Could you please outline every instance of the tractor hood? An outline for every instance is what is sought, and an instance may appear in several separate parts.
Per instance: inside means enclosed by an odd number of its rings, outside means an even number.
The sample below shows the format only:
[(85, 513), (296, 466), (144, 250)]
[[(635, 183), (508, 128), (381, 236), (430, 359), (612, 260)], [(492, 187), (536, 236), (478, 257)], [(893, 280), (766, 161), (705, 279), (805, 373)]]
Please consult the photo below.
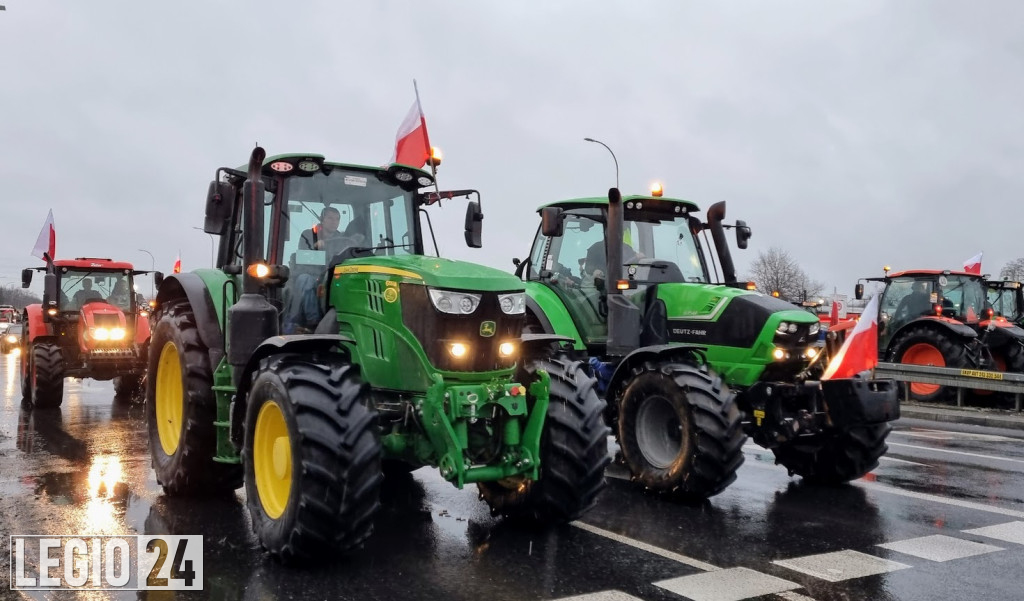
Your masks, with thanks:
[(416, 255), (386, 257), (368, 257), (348, 260), (335, 267), (334, 274), (357, 273), (373, 273), (403, 277), (407, 283), (419, 282), (428, 286), (450, 289), (498, 292), (525, 290), (522, 281), (513, 275), (500, 270), (471, 263), (441, 258)]
[[(676, 341), (697, 342), (730, 346), (749, 347), (767, 330), (774, 332), (786, 323), (784, 337), (789, 338), (791, 333), (795, 343), (802, 337), (806, 341), (817, 335), (818, 317), (806, 311), (794, 308), (790, 303), (759, 293), (720, 285), (668, 284), (657, 285), (657, 298), (664, 302), (668, 321), (670, 339)], [(795, 324), (791, 331), (790, 324)]]

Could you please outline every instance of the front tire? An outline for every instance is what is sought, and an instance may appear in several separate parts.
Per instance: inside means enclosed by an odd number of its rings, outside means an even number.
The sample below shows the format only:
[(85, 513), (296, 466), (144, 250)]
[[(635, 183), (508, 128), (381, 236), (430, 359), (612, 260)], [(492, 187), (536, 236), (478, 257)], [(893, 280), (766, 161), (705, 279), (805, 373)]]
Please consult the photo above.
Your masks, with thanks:
[(818, 439), (816, 444), (810, 445), (793, 442), (773, 450), (777, 463), (785, 466), (791, 475), (798, 475), (809, 482), (823, 484), (839, 484), (860, 478), (878, 466), (879, 460), (888, 450), (886, 439), (891, 429), (889, 423), (876, 425), (854, 427), (847, 431), (835, 432), (821, 435), (825, 440)]
[(146, 413), (152, 464), (158, 482), (169, 495), (199, 495), (216, 494), (237, 489), (242, 483), (241, 465), (216, 462), (216, 399), (212, 390), (213, 378), (207, 349), (200, 339), (193, 310), (186, 303), (176, 303), (161, 313), (154, 329), (148, 369)]
[(667, 494), (689, 501), (699, 501), (719, 493), (736, 479), (736, 472), (745, 459), (741, 450), (747, 436), (742, 431), (742, 415), (736, 404), (735, 396), (719, 379), (703, 369), (682, 362), (646, 363), (625, 389), (619, 410), (618, 437), (624, 463), (631, 472), (633, 480), (654, 492)]
[(281, 355), (262, 359), (247, 400), (243, 454), (247, 503), (253, 527), (263, 547), (282, 563), (291, 564), (301, 560), (322, 560), (360, 545), (373, 531), (373, 518), (378, 509), (381, 483), (381, 445), (377, 428), (377, 412), (367, 405), (367, 387), (359, 378), (357, 368), (336, 359), (323, 357), (316, 361), (295, 355)]
[(611, 431), (604, 422), (605, 402), (595, 393), (596, 380), (584, 371), (582, 362), (572, 360), (562, 352), (551, 357), (528, 362), (517, 374), (517, 380), (529, 389), (530, 384), (538, 379), (538, 370), (544, 369), (550, 377), (549, 403), (540, 449), (540, 476), (538, 480), (521, 482), (482, 482), (477, 485), (481, 496), (491, 508), (493, 514), (545, 524), (567, 523), (578, 518), (595, 504), (597, 496), (605, 486), (604, 469), (610, 462), (606, 440)]
[[(902, 364), (927, 365), (938, 367), (962, 368), (967, 366), (967, 352), (963, 343), (950, 333), (930, 326), (919, 325), (910, 327), (893, 341), (889, 355), (889, 361)], [(924, 402), (944, 402), (955, 398), (957, 388), (934, 384), (911, 382), (909, 386), (911, 398)]]
[(64, 387), (64, 363), (61, 349), (57, 344), (44, 342), (31, 345), (32, 360), (29, 367), (30, 371), (30, 380), (31, 400), (34, 406), (42, 409), (59, 407), (62, 403)]

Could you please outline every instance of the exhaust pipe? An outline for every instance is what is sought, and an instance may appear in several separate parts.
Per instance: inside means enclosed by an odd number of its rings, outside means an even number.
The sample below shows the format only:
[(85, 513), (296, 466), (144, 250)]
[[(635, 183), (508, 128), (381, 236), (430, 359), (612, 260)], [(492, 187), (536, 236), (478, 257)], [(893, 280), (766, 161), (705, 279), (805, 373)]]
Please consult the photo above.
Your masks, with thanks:
[(640, 309), (624, 297), (616, 285), (623, 279), (623, 255), (622, 251), (624, 224), (624, 212), (620, 190), (611, 187), (608, 194), (608, 214), (605, 232), (606, 268), (606, 296), (608, 308), (608, 328), (607, 353), (612, 356), (625, 356), (639, 347), (640, 319)]
[(716, 249), (722, 269), (725, 285), (733, 285), (737, 283), (734, 265), (722, 223), (725, 217), (726, 207), (726, 201), (720, 201), (710, 206), (707, 213), (708, 223)]
[(262, 147), (257, 146), (252, 152), (249, 163), (247, 180), (243, 184), (244, 237), (243, 256), (243, 293), (258, 293), (260, 286), (259, 280), (247, 273), (248, 267), (253, 263), (263, 261), (263, 242), (264, 218), (263, 203), (265, 188), (261, 175), (262, 168), (266, 153)]

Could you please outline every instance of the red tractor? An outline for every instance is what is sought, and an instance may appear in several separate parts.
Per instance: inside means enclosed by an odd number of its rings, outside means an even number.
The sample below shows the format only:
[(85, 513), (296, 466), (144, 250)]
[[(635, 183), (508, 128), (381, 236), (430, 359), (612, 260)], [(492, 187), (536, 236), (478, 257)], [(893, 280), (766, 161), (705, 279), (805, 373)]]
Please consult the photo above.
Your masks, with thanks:
[(140, 301), (141, 296), (134, 292), (134, 276), (150, 272), (135, 270), (131, 263), (97, 258), (49, 261), (45, 267), (27, 268), (22, 271), (22, 287), (30, 286), (33, 270), (45, 271), (42, 304), (27, 305), (24, 312), (20, 369), (23, 397), (36, 407), (59, 407), (62, 402), (65, 377), (114, 380), (116, 398), (128, 400), (141, 398), (150, 335), (149, 306)]
[[(879, 299), (878, 332), (879, 356), (881, 360), (895, 363), (1016, 372), (1024, 372), (1024, 330), (1007, 319), (997, 318), (987, 297), (989, 286), (983, 276), (967, 272), (944, 270), (908, 270), (863, 280), (884, 282), (885, 286)], [(945, 400), (955, 394), (955, 388), (934, 384), (914, 382), (910, 384), (910, 397), (923, 401)], [(855, 290), (856, 299), (863, 298), (864, 284), (858, 283)], [(986, 391), (974, 391), (983, 395)]]

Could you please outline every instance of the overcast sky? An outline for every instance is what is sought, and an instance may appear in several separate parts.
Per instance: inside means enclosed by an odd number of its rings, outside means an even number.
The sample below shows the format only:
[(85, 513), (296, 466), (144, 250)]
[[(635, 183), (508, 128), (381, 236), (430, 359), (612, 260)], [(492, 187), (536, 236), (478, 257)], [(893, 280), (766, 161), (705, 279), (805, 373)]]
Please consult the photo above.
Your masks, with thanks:
[(964, 260), (983, 250), (983, 271), (996, 274), (1005, 262), (1022, 256), (1020, 203), (1024, 173), (1024, 2), (927, 1), (777, 1), (381, 2), (181, 1), (174, 2), (5, 0), (0, 17), (0, 285), (18, 282), (20, 268), (42, 264), (29, 254), (49, 208), (55, 213), (58, 257), (107, 256), (150, 268), (149, 250), (167, 273), (180, 249), (185, 271), (210, 264), (210, 237), (201, 232), (206, 189), (217, 167), (242, 165), (257, 141), (271, 154), (313, 151), (342, 162), (385, 164), (392, 154), (395, 134), (413, 99), (412, 79), (417, 79), (431, 139), (446, 155), (438, 175), (441, 188), (478, 188), (485, 208), (484, 249), (467, 249), (462, 238), (463, 202), (450, 202), (432, 215), (443, 255), (512, 270), (512, 256), (525, 257), (538, 223), (537, 205), (561, 198), (604, 194), (615, 181), (614, 165), (604, 148), (581, 140), (589, 136), (609, 144), (619, 159), (623, 193), (643, 193), (654, 180), (663, 181), (667, 195), (693, 200), (703, 208), (726, 199), (728, 220), (745, 219), (754, 229), (748, 250), (734, 252), (741, 276), (759, 252), (776, 245), (792, 254), (811, 277), (851, 295), (857, 277), (881, 275), (881, 268), (960, 268)]

